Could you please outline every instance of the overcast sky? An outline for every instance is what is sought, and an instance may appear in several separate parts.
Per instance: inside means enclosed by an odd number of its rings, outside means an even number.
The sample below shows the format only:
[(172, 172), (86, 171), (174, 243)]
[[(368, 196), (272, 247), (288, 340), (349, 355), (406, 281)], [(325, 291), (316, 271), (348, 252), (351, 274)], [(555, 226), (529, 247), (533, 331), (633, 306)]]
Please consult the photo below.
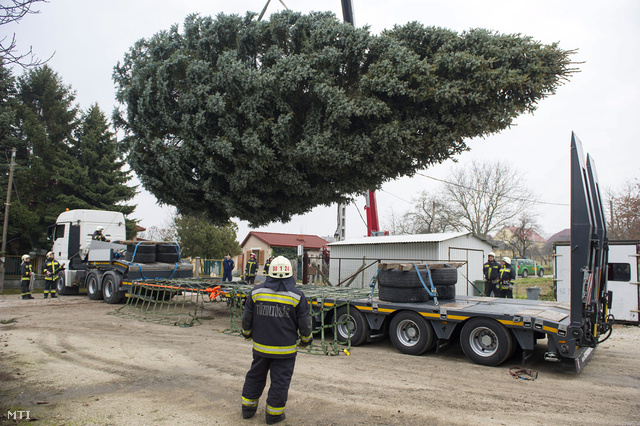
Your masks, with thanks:
[[(640, 0), (531, 0), (527, 1), (507, 0), (352, 0), (357, 27), (368, 25), (373, 33), (416, 20), (428, 26), (438, 26), (460, 31), (477, 28), (527, 35), (546, 44), (556, 42), (565, 50), (579, 49), (573, 59), (582, 70), (552, 96), (541, 101), (535, 114), (519, 117), (512, 128), (487, 138), (469, 141), (470, 151), (456, 158), (463, 165), (473, 160), (508, 159), (522, 171), (528, 187), (537, 194), (538, 222), (545, 237), (569, 227), (569, 161), (571, 131), (575, 131), (584, 144), (585, 151), (593, 155), (602, 187), (616, 188), (639, 177), (640, 145), (637, 137), (640, 133), (640, 78)], [(30, 47), (42, 59), (56, 52), (48, 64), (75, 90), (80, 107), (85, 109), (96, 102), (109, 116), (116, 105), (114, 84), (111, 78), (113, 68), (136, 41), (183, 22), (186, 15), (244, 14), (248, 11), (260, 12), (267, 0), (110, 0), (52, 0), (37, 6), (41, 13), (27, 16), (18, 24), (0, 26), (0, 38), (16, 34), (19, 50), (25, 53)], [(383, 226), (393, 211), (397, 216), (412, 208), (411, 200), (423, 190), (435, 189), (439, 182), (429, 178), (446, 179), (454, 162), (448, 161), (416, 176), (387, 183), (377, 194), (380, 217)], [(318, 208), (285, 224), (273, 223), (260, 231), (333, 235), (336, 228), (336, 206)], [(154, 197), (143, 191), (134, 201), (139, 204), (133, 216), (145, 227), (162, 226), (169, 220), (171, 208), (157, 206)], [(366, 235), (364, 200), (361, 196), (347, 211), (347, 238)], [(294, 11), (330, 10), (341, 18), (341, 0), (283, 0)], [(250, 230), (245, 222), (239, 222), (238, 240), (242, 241)], [(284, 8), (279, 0), (272, 0), (267, 13), (277, 12)], [(14, 68), (14, 75), (23, 72)]]

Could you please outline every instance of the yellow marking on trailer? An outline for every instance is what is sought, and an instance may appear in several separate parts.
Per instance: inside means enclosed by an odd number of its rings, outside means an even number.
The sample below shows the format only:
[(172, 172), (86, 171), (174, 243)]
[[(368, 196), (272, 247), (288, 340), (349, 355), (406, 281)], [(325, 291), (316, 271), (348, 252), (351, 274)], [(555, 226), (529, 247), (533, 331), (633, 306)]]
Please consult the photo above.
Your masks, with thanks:
[(549, 326), (543, 326), (543, 331), (546, 331), (557, 334), (558, 330), (557, 328), (547, 327)]
[(516, 322), (509, 320), (499, 320), (497, 321), (505, 325), (518, 326), (523, 326), (523, 323), (521, 322)]
[(440, 318), (440, 315), (437, 313), (417, 312), (421, 315), (426, 317), (439, 318)]
[[(396, 309), (380, 308), (379, 306), (377, 309), (378, 312), (382, 312), (391, 313), (396, 311)], [(359, 306), (356, 308), (360, 310), (373, 311), (373, 307), (366, 306)]]

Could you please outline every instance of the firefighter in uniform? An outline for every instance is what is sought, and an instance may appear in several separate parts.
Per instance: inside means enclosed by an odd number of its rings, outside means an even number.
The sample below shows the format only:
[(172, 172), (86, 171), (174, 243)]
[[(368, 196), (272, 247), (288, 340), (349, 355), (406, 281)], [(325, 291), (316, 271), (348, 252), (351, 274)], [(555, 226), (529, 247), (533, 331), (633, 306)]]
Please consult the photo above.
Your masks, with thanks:
[(33, 299), (30, 288), (30, 282), (31, 278), (34, 274), (30, 260), (30, 255), (26, 254), (22, 256), (22, 262), (20, 266), (21, 274), (21, 291), (22, 299)]
[(506, 298), (513, 298), (513, 287), (516, 276), (515, 270), (511, 266), (511, 259), (508, 257), (502, 257), (502, 267), (499, 272), (500, 272), (500, 281), (499, 285), (500, 289), (500, 293), (499, 297)]
[(488, 260), (483, 266), (483, 271), (485, 283), (484, 284), (484, 296), (487, 297), (491, 296), (491, 292), (494, 292), (495, 296), (499, 296), (498, 294), (499, 290), (495, 287), (499, 282), (499, 273), (500, 267), (499, 263), (495, 259), (495, 253), (491, 251), (488, 255)]
[(249, 284), (254, 284), (257, 273), (258, 265), (255, 254), (251, 253), (249, 261), (246, 263), (245, 274), (245, 281)]
[(274, 256), (269, 256), (269, 257), (266, 263), (265, 263), (263, 271), (264, 275), (268, 275), (269, 273), (269, 271), (270, 265), (274, 258)]
[(92, 236), (92, 240), (103, 241), (108, 241), (102, 232), (104, 229), (104, 227), (100, 226), (98, 226), (94, 232)]
[(50, 293), (51, 298), (57, 298), (56, 292), (57, 286), (57, 281), (59, 278), (57, 274), (62, 268), (59, 262), (55, 260), (53, 252), (48, 252), (46, 256), (46, 260), (43, 268), (44, 280), (45, 278), (44, 297), (46, 299)]
[(242, 322), (243, 336), (247, 339), (253, 339), (253, 362), (246, 376), (242, 394), (242, 416), (246, 419), (253, 417), (257, 410), (259, 400), (266, 384), (267, 375), (270, 371), (271, 382), (266, 402), (266, 424), (274, 424), (285, 419), (285, 410), (290, 382), (293, 374), (297, 349), (298, 334), (300, 334), (299, 346), (308, 346), (312, 341), (311, 320), (307, 300), (303, 292), (295, 287), (296, 283), (292, 275), (291, 263), (284, 256), (277, 256), (270, 265), (269, 275), (266, 280), (253, 288), (246, 300)]

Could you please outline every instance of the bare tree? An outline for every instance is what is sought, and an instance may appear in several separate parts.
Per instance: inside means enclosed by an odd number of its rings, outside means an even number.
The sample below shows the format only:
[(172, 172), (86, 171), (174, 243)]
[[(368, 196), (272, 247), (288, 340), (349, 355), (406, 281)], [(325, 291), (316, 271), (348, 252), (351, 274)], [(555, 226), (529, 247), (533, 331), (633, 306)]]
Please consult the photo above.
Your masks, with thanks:
[(485, 237), (492, 231), (508, 224), (530, 207), (533, 197), (532, 192), (526, 188), (522, 174), (516, 169), (503, 162), (483, 162), (473, 161), (469, 167), (459, 166), (451, 172), (449, 181), (444, 185), (443, 201), (451, 210), (451, 228), (458, 230), (465, 229), (478, 235)]
[(536, 236), (539, 228), (535, 219), (535, 215), (529, 212), (523, 212), (519, 218), (518, 225), (510, 228), (511, 232), (506, 235), (504, 241), (507, 247), (512, 250), (517, 257), (526, 257), (533, 250), (529, 250), (537, 246), (534, 236)]
[(627, 181), (623, 187), (617, 190), (609, 190), (607, 194), (609, 211), (609, 215), (608, 230), (610, 239), (623, 240), (635, 240), (640, 239), (640, 184), (636, 181)]
[[(0, 62), (5, 65), (14, 64), (20, 65), (24, 68), (39, 66), (47, 62), (51, 57), (46, 60), (41, 60), (37, 58), (30, 47), (28, 52), (22, 54), (17, 52), (17, 42), (15, 32), (11, 37), (7, 36), (0, 39)], [(23, 1), (17, 0), (12, 0), (4, 4), (0, 4), (0, 26), (14, 22), (19, 22), (22, 18), (28, 14), (35, 14), (40, 12), (31, 9), (34, 3), (47, 3), (47, 0), (27, 0)]]

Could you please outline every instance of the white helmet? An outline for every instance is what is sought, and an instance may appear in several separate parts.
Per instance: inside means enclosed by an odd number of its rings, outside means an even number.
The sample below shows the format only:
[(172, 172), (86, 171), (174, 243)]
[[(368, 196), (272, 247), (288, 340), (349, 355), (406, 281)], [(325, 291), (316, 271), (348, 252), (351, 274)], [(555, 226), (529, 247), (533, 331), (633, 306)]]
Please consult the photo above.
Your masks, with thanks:
[(46, 258), (50, 259), (54, 258), (54, 253), (51, 251), (46, 254)]
[(273, 278), (287, 278), (292, 276), (292, 267), (290, 261), (286, 258), (282, 256), (278, 256), (271, 262), (269, 270), (269, 276)]
[(508, 264), (510, 265), (511, 263), (511, 259), (508, 257), (503, 257), (502, 260), (503, 261)]
[(494, 252), (490, 252), (488, 255), (488, 256), (492, 256), (495, 257), (495, 253)]
[(96, 231), (103, 231), (104, 229), (104, 227), (102, 226), (97, 226)]
[(30, 255), (28, 254), (26, 254), (22, 256), (22, 261), (24, 262), (28, 260), (30, 260)]

